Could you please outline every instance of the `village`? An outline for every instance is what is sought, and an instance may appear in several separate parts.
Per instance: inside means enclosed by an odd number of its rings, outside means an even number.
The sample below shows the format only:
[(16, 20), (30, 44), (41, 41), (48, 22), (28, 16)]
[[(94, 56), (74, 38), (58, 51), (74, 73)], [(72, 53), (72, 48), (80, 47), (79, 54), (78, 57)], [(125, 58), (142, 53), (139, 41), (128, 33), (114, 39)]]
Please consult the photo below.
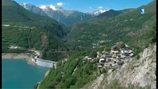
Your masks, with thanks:
[(113, 47), (112, 45), (110, 52), (103, 51), (101, 52), (97, 52), (97, 56), (94, 58), (93, 58), (86, 56), (82, 59), (85, 61), (86, 60), (92, 62), (97, 61), (97, 64), (96, 64), (99, 69), (116, 69), (120, 67), (127, 61), (134, 56), (134, 53), (132, 49), (130, 49), (128, 45), (123, 43), (124, 42), (117, 42)]

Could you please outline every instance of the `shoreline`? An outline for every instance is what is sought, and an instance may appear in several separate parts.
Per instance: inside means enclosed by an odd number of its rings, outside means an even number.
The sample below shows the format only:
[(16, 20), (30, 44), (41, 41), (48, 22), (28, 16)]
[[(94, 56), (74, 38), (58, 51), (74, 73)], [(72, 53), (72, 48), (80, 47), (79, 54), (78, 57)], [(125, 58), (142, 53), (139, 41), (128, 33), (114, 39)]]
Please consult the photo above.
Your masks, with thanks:
[[(8, 59), (15, 60), (26, 60), (28, 64), (34, 65), (38, 65), (33, 61), (32, 62), (33, 57), (32, 54), (28, 53), (2, 53), (2, 60), (10, 60)], [(40, 83), (47, 77), (50, 72), (50, 69), (48, 69), (45, 74), (43, 79), (42, 80), (38, 82), (37, 87), (36, 89), (39, 89)]]
[[(49, 67), (49, 69), (51, 65), (51, 69), (53, 67), (54, 63), (53, 61), (46, 60), (37, 58), (37, 57), (34, 58), (33, 54), (29, 53), (2, 53), (2, 60), (9, 60), (7, 59), (15, 60), (26, 60), (28, 64), (37, 65), (38, 66)], [(36, 58), (36, 62), (35, 60)]]
[(32, 61), (32, 57), (30, 53), (2, 53), (2, 60), (6, 60), (10, 59), (15, 60), (25, 60), (30, 64), (36, 64)]

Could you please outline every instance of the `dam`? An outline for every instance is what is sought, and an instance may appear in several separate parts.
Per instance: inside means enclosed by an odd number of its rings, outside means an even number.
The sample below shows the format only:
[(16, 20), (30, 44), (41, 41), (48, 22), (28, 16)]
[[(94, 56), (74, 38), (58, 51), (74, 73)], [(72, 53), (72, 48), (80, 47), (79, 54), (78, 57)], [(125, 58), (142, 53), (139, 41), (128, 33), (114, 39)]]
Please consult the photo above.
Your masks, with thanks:
[(56, 69), (57, 62), (48, 60), (44, 60), (44, 59), (37, 58), (37, 57), (36, 55), (33, 59), (32, 57), (32, 61), (35, 62), (36, 65), (49, 68), (55, 68)]

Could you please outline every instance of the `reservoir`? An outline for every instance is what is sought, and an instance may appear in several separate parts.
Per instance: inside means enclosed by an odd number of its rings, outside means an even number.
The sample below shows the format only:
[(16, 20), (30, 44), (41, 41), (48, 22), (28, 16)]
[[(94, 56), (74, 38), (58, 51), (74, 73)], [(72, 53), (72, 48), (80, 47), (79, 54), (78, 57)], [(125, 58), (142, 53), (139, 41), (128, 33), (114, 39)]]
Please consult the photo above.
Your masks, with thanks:
[(39, 82), (43, 79), (45, 74), (48, 69), (48, 68), (38, 66), (34, 65), (28, 64), (26, 60), (14, 59), (3, 59), (2, 62), (2, 89), (34, 89), (35, 85), (36, 87), (37, 82)]

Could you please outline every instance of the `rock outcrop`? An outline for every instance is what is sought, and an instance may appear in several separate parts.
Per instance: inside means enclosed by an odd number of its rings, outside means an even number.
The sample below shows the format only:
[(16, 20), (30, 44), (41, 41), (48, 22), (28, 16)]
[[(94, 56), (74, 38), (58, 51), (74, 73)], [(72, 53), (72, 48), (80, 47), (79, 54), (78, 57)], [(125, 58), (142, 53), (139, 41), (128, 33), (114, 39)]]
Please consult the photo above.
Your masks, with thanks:
[[(153, 44), (146, 48), (145, 48), (143, 52), (138, 55), (140, 56), (139, 59), (137, 59), (138, 57), (132, 57), (128, 59), (125, 58), (125, 60), (128, 60), (120, 67), (113, 71), (112, 69), (108, 69), (108, 71), (103, 77), (103, 74), (100, 76), (90, 84), (87, 86), (86, 84), (86, 89), (96, 89), (97, 86), (97, 89), (105, 89), (106, 85), (112, 83), (112, 82), (117, 80), (119, 82), (120, 86), (124, 87), (128, 89), (129, 85), (131, 85), (145, 88), (146, 87), (151, 87), (148, 89), (156, 89), (156, 44)], [(98, 82), (95, 86), (96, 80)], [(138, 88), (133, 88), (136, 89)], [(101, 78), (103, 79), (100, 79)]]

